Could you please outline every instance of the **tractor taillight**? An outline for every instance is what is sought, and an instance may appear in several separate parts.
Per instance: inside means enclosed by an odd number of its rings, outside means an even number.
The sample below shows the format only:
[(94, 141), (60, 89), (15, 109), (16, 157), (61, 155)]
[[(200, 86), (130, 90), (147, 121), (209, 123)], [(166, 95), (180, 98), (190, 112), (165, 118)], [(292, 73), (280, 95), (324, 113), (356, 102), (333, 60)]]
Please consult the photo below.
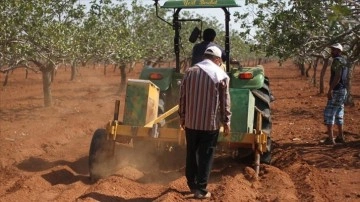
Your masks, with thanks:
[(162, 74), (158, 73), (152, 73), (149, 75), (149, 79), (154, 80), (161, 80), (163, 78)]
[(239, 79), (252, 79), (253, 78), (253, 74), (249, 72), (243, 72), (245, 73), (240, 73), (238, 76)]

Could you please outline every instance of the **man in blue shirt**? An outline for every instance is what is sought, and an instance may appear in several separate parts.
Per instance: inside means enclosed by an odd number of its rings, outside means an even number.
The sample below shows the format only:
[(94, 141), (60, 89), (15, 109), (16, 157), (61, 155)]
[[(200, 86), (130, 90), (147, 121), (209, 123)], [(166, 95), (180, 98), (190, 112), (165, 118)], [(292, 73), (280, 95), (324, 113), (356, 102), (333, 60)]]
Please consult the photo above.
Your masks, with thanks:
[[(324, 110), (324, 122), (327, 127), (327, 131), (328, 137), (325, 143), (336, 145), (334, 144), (338, 143), (344, 143), (345, 141), (343, 132), (344, 116), (344, 104), (346, 99), (347, 91), (346, 87), (347, 81), (347, 77), (348, 71), (346, 59), (341, 55), (343, 48), (341, 44), (337, 43), (331, 46), (331, 53), (333, 60), (331, 67), (331, 73), (329, 85), (329, 89), (327, 95), (328, 100), (326, 106)], [(333, 129), (334, 124), (336, 124), (338, 128), (338, 133), (335, 139)]]

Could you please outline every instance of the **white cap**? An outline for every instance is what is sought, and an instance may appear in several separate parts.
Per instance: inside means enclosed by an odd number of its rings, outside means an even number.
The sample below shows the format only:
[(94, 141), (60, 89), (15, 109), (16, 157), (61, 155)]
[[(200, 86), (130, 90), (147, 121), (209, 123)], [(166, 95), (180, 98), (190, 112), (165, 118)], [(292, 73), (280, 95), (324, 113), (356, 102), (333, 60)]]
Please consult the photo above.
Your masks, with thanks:
[(343, 48), (341, 44), (340, 43), (336, 43), (332, 45), (331, 44), (331, 48), (340, 49), (338, 50), (343, 51)]
[(211, 55), (221, 58), (222, 54), (222, 52), (218, 47), (214, 46), (211, 46), (207, 48), (204, 53), (205, 54)]

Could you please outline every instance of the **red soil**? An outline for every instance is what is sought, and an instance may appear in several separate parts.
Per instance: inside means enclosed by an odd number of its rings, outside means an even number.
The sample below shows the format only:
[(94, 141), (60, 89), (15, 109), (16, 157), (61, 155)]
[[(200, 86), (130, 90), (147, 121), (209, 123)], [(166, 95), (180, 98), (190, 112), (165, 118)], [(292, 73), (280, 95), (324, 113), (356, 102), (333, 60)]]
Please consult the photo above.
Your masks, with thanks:
[[(113, 116), (114, 101), (120, 97), (124, 100), (124, 94), (118, 94), (120, 79), (119, 72), (110, 71), (104, 76), (102, 67), (92, 68), (82, 67), (76, 81), (69, 81), (70, 71), (60, 68), (52, 85), (54, 106), (47, 108), (43, 107), (42, 83), (40, 74), (30, 73), (26, 80), (24, 70), (18, 69), (10, 76), (8, 85), (0, 89), (0, 201), (189, 201), (194, 200), (188, 193), (183, 167), (174, 171), (164, 172), (154, 168), (149, 172), (130, 165), (122, 168), (116, 174), (92, 184), (88, 176), (88, 151), (93, 132), (98, 128), (103, 127)], [(318, 94), (318, 88), (311, 85), (309, 79), (301, 76), (297, 68), (289, 61), (281, 67), (275, 62), (263, 65), (270, 79), (271, 87), (276, 99), (272, 104), (273, 122), (272, 136), (275, 143), (272, 165), (262, 165), (259, 179), (255, 181), (253, 168), (230, 159), (216, 159), (208, 188), (213, 194), (211, 201), (360, 201), (360, 75), (359, 66), (355, 70), (353, 85), (353, 94), (355, 101), (355, 107), (346, 107), (346, 117), (345, 134), (349, 143), (345, 145), (333, 147), (320, 144), (320, 140), (326, 137), (322, 114), (327, 96)], [(134, 71), (128, 74), (128, 78), (137, 78), (141, 66), (136, 66)], [(4, 81), (4, 76), (0, 74), (0, 81)], [(325, 79), (327, 84), (328, 74)]]

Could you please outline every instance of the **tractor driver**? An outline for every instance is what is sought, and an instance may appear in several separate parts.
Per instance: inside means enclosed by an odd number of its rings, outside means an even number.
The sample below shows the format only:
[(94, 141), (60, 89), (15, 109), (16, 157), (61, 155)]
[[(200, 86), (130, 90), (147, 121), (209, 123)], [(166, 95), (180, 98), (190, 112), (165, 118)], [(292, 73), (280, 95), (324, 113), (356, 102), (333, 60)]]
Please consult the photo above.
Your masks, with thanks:
[(191, 66), (193, 66), (197, 63), (202, 61), (204, 58), (204, 53), (207, 48), (211, 46), (215, 46), (219, 48), (220, 49), (222, 53), (221, 55), (222, 63), (226, 60), (225, 55), (226, 55), (224, 50), (218, 45), (214, 43), (215, 37), (216, 37), (216, 33), (214, 29), (208, 28), (203, 31), (203, 40), (202, 42), (197, 44), (193, 47), (192, 54)]

